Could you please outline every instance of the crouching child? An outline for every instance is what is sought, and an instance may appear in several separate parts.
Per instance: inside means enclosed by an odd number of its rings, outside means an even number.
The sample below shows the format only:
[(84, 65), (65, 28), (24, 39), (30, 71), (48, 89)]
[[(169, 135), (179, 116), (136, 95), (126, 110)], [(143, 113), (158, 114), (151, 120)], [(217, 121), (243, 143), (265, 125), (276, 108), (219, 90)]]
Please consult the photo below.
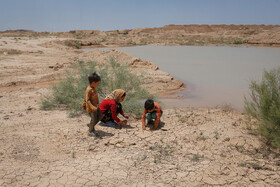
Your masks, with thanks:
[(128, 119), (129, 118), (124, 112), (122, 108), (121, 102), (123, 102), (126, 96), (126, 92), (122, 89), (119, 89), (115, 90), (110, 94), (100, 103), (99, 107), (103, 116), (104, 117), (100, 120), (107, 126), (121, 127), (120, 128), (122, 127), (117, 125), (119, 124), (122, 125), (127, 125), (127, 120), (121, 120), (118, 118), (118, 114), (121, 114), (124, 118)]
[(152, 128), (150, 130), (152, 131), (157, 129), (160, 121), (160, 117), (161, 117), (163, 112), (162, 111), (161, 107), (158, 103), (153, 101), (152, 99), (147, 99), (144, 105), (144, 111), (142, 117), (142, 129), (145, 130), (146, 130), (146, 120), (147, 118), (148, 125), (152, 125)]

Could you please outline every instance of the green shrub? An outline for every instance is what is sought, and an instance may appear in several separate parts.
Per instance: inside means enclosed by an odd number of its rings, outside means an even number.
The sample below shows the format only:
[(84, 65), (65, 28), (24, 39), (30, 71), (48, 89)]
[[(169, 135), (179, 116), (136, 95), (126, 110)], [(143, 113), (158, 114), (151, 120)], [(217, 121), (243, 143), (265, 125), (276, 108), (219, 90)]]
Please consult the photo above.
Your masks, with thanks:
[(128, 43), (130, 45), (137, 45), (135, 41), (134, 43), (132, 40), (129, 40)]
[(50, 109), (60, 107), (64, 107), (69, 110), (72, 117), (79, 115), (83, 112), (81, 108), (84, 98), (85, 91), (88, 85), (88, 75), (94, 72), (98, 72), (101, 77), (101, 82), (97, 88), (97, 92), (99, 93), (99, 101), (101, 102), (104, 98), (106, 96), (114, 90), (119, 88), (123, 89), (127, 91), (126, 99), (122, 102), (125, 112), (132, 113), (139, 118), (143, 111), (143, 105), (141, 101), (148, 98), (153, 98), (153, 96), (140, 86), (141, 82), (139, 77), (131, 73), (126, 65), (122, 65), (116, 62), (112, 57), (109, 62), (105, 65), (101, 66), (97, 66), (97, 63), (90, 61), (86, 63), (82, 61), (79, 61), (73, 65), (73, 72), (67, 72), (67, 77), (59, 83), (53, 87), (52, 94), (41, 101), (41, 109)]
[(64, 43), (66, 46), (78, 49), (82, 48), (81, 47), (81, 42), (77, 41), (65, 41)]
[(264, 71), (263, 77), (261, 82), (257, 83), (256, 81), (252, 81), (250, 85), (250, 91), (251, 91), (250, 95), (251, 99), (249, 101), (245, 96), (245, 109), (248, 114), (258, 120), (256, 123), (258, 131), (265, 139), (267, 144), (273, 147), (280, 148), (280, 67), (267, 72), (268, 71)]
[(239, 38), (238, 38), (236, 39), (235, 39), (233, 43), (236, 44), (243, 44), (243, 40)]
[(55, 108), (55, 106), (52, 101), (52, 98), (49, 97), (43, 100), (41, 100), (41, 103), (40, 106), (41, 104), (40, 109), (43, 110), (47, 110)]

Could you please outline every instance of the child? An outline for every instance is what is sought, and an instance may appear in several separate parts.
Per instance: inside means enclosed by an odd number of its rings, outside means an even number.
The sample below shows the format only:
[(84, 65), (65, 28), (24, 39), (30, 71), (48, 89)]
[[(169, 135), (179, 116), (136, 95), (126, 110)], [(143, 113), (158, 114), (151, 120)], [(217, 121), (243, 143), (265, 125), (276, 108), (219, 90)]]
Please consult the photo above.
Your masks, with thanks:
[(151, 128), (152, 131), (157, 129), (160, 119), (161, 116), (163, 112), (162, 111), (161, 106), (157, 103), (150, 99), (147, 99), (144, 106), (144, 112), (142, 116), (142, 129), (145, 130), (146, 130), (146, 117), (149, 125), (150, 123), (151, 125), (153, 118), (155, 121), (153, 128)]
[(98, 134), (95, 130), (95, 126), (100, 120), (102, 116), (100, 109), (98, 107), (99, 102), (98, 95), (96, 89), (101, 81), (101, 79), (99, 75), (95, 72), (88, 76), (89, 84), (85, 92), (85, 97), (83, 105), (83, 107), (91, 117), (91, 120), (88, 126), (89, 128), (88, 135), (91, 136), (98, 136)]
[(123, 113), (121, 102), (125, 99), (126, 93), (125, 91), (121, 89), (116, 89), (118, 90), (115, 90), (110, 94), (100, 103), (99, 107), (103, 116), (102, 120), (101, 121), (105, 123), (105, 124), (109, 122), (114, 122), (118, 123), (122, 125), (126, 125), (127, 124), (127, 120), (120, 120), (117, 116), (119, 113), (123, 115), (123, 117), (127, 118), (128, 119), (129, 117)]

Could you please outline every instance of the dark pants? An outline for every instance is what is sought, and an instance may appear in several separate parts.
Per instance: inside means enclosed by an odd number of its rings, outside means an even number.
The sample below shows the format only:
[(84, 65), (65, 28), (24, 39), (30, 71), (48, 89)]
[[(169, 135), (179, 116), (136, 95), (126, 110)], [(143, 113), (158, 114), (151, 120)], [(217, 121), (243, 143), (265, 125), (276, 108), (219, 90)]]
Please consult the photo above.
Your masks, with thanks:
[(93, 132), (95, 129), (95, 125), (99, 122), (102, 117), (102, 114), (99, 108), (98, 108), (96, 112), (93, 112), (89, 114), (91, 118), (91, 120), (89, 126), (89, 132)]
[[(106, 123), (110, 121), (114, 122), (113, 118), (112, 117), (111, 109), (107, 109), (109, 110), (106, 110), (102, 119), (100, 120), (104, 123)], [(121, 114), (122, 109), (122, 105), (119, 103), (118, 102), (116, 107), (117, 109), (117, 116), (120, 112)]]

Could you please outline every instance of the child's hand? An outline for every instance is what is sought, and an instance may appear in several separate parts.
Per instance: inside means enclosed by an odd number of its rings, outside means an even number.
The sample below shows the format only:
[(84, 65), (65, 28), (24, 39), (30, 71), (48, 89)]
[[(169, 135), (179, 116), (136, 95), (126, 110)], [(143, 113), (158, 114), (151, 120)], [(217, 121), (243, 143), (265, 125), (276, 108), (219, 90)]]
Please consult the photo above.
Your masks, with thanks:
[(142, 130), (146, 130), (146, 124), (144, 123), (142, 123)]
[(124, 120), (119, 122), (121, 125), (126, 125), (127, 124), (127, 120)]
[(127, 119), (130, 117), (124, 114), (123, 117), (125, 117)]

